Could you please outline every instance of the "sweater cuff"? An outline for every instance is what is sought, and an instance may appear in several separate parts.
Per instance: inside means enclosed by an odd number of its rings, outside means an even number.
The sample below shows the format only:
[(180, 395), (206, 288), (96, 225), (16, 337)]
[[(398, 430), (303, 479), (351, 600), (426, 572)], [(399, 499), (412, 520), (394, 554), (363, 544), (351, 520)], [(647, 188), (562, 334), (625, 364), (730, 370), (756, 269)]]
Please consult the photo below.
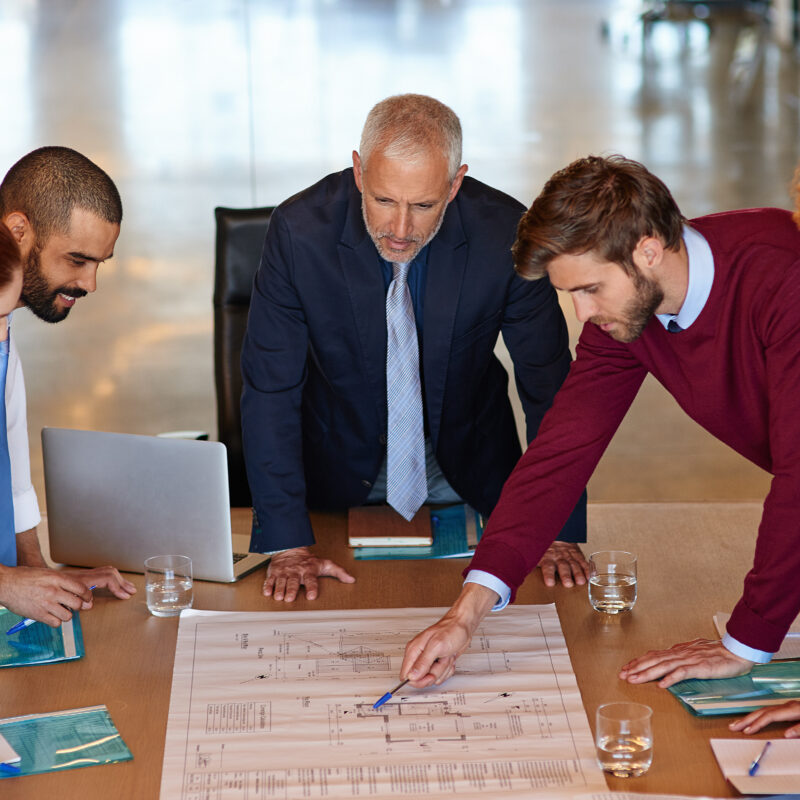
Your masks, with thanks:
[(744, 600), (740, 600), (734, 609), (726, 627), (728, 633), (732, 638), (750, 648), (773, 654), (779, 650), (786, 632), (786, 628), (776, 626), (755, 613), (745, 605)]
[(493, 575), (510, 588), (510, 602), (514, 602), (517, 590), (527, 576), (525, 560), (516, 549), (502, 543), (491, 541), (491, 537), (483, 537), (470, 564), (462, 573), (465, 577), (470, 570), (478, 570)]

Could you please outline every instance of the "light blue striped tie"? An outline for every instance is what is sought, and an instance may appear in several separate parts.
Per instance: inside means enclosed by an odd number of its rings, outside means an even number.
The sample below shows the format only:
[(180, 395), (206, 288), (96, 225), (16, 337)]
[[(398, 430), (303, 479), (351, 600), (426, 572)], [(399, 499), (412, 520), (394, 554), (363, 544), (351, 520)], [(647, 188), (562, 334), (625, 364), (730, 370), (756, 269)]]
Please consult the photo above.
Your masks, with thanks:
[(407, 520), (411, 519), (427, 498), (425, 452), (418, 341), (413, 307), (407, 280), (410, 263), (394, 263), (393, 268), (393, 279), (389, 286), (386, 299), (387, 339), (387, 392), (388, 414), (387, 457), (387, 502)]

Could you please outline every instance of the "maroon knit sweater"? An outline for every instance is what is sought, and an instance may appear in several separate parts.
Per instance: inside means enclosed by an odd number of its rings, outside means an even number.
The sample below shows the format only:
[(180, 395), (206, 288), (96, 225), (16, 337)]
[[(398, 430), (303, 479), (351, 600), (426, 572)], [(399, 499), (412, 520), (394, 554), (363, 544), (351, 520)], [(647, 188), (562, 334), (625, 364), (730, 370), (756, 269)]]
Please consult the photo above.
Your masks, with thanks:
[(729, 446), (773, 475), (759, 528), (754, 562), (727, 628), (732, 637), (753, 648), (774, 652), (800, 609), (800, 234), (787, 210), (755, 209), (710, 215), (690, 222), (708, 241), (714, 257), (714, 279), (708, 302), (695, 323), (682, 333), (669, 333), (653, 318), (637, 341), (627, 344), (618, 343), (592, 323), (584, 325), (573, 366), (534, 440), (509, 478), (469, 568), (484, 570), (507, 582), (513, 594), (559, 532), (648, 372), (664, 385), (690, 417)]

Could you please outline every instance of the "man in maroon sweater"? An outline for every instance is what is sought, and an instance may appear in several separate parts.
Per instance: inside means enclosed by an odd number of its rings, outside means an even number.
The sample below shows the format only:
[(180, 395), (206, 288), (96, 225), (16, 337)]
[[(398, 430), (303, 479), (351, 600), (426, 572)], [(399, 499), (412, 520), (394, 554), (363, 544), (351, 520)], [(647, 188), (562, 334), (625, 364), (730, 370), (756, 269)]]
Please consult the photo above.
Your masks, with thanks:
[(461, 595), (444, 618), (409, 642), (400, 675), (419, 687), (446, 680), (485, 613), (505, 606), (556, 535), (649, 372), (666, 387), (690, 417), (742, 455), (774, 475), (760, 525), (754, 562), (722, 641), (697, 640), (646, 654), (621, 667), (620, 677), (633, 683), (659, 679), (663, 688), (688, 677), (724, 677), (748, 672), (754, 662), (768, 662), (800, 609), (800, 538), (796, 521), (800, 503), (800, 235), (788, 210), (759, 209), (722, 213), (686, 222), (665, 185), (638, 163), (619, 157), (580, 159), (554, 175), (522, 219), (514, 252), (517, 272), (531, 280), (548, 276), (556, 288), (570, 293), (583, 328), (573, 366), (537, 436), (509, 478), (468, 571)]

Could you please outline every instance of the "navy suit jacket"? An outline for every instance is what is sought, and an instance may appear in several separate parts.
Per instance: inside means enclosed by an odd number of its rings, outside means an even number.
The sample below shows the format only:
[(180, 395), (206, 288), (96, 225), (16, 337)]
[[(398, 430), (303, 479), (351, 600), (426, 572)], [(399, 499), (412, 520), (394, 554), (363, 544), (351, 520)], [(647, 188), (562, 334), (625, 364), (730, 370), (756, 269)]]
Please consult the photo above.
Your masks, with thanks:
[[(385, 284), (377, 251), (366, 230), (352, 168), (329, 176), (280, 205), (272, 216), (254, 285), (242, 355), (242, 423), (246, 466), (257, 519), (251, 549), (262, 552), (312, 544), (314, 540), (306, 509), (344, 509), (364, 503), (385, 457), (387, 428)], [(522, 453), (507, 392), (507, 373), (492, 352), (501, 331), (513, 360), (530, 442), (570, 365), (567, 329), (554, 291), (548, 280), (526, 281), (514, 274), (510, 251), (523, 207), (511, 197), (466, 177), (429, 248), (421, 356), (427, 429), (443, 474), (460, 497), (486, 515), (499, 500), (501, 488)], [(585, 496), (562, 532), (562, 540), (585, 541)]]

